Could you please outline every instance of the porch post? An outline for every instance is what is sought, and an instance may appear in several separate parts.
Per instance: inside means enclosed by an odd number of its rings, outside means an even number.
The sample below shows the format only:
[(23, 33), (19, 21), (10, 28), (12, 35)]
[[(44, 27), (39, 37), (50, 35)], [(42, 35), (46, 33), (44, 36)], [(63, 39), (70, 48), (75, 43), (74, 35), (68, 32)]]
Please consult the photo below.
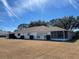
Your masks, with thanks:
[(63, 31), (63, 39), (65, 39), (65, 31)]

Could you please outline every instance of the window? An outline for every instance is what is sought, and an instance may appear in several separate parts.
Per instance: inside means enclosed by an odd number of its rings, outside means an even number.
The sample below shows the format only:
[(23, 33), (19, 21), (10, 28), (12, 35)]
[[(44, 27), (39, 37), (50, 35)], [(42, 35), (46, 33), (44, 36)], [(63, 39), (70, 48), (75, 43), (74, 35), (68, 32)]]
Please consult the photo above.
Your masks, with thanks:
[(58, 31), (58, 38), (63, 38), (63, 31)]
[(40, 38), (40, 36), (37, 36), (37, 38)]
[(65, 38), (68, 38), (68, 33), (69, 32), (65, 31)]
[(18, 36), (20, 36), (20, 33), (18, 33)]
[(28, 33), (27, 35), (29, 36), (31, 34)]
[(51, 37), (54, 38), (63, 38), (63, 31), (53, 31), (55, 32), (51, 32)]

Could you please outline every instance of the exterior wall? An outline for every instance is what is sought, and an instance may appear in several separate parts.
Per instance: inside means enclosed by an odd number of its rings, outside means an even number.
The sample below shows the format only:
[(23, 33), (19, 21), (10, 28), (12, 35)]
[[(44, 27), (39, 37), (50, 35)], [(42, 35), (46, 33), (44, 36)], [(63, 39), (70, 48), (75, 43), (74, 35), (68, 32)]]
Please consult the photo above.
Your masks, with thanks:
[[(67, 31), (67, 36), (69, 37), (65, 38), (65, 40), (63, 41), (71, 40), (75, 34), (73, 32), (69, 31)], [(64, 36), (66, 37), (66, 35)]]
[[(22, 34), (25, 38), (25, 39), (29, 39), (31, 34), (32, 35), (33, 35), (35, 40), (36, 38), (37, 40), (42, 39), (46, 39), (45, 35), (46, 37), (46, 35), (50, 35), (50, 32), (46, 32), (48, 33), (23, 33), (25, 34), (19, 33), (15, 33), (15, 36), (18, 38), (20, 38)], [(17, 35), (20, 34), (19, 36)]]
[[(51, 38), (51, 40), (55, 40), (62, 41), (66, 41), (72, 39), (74, 35), (74, 33), (70, 31), (67, 31), (66, 35), (64, 30), (63, 32), (63, 38), (58, 38), (60, 37), (56, 38)], [(66, 36), (67, 36), (67, 37), (66, 38)]]
[(25, 39), (29, 39), (29, 37), (28, 33), (24, 33), (26, 34), (23, 34), (25, 38)]
[[(42, 40), (41, 39), (45, 40), (46, 39), (46, 35), (51, 35), (51, 32), (45, 32), (47, 33), (42, 32), (44, 33), (40, 33), (34, 32), (36, 33), (20, 33), (20, 35), (18, 36), (19, 33), (15, 33), (15, 36), (18, 38), (20, 38), (22, 34), (25, 38), (25, 39), (29, 39), (31, 34), (32, 35), (34, 36), (34, 39), (40, 40), (38, 39)], [(60, 37), (56, 38), (52, 38), (49, 40), (53, 40), (64, 41), (72, 39), (72, 38), (74, 35), (72, 32), (68, 31), (67, 32), (68, 37), (66, 39), (65, 36), (66, 38), (65, 31), (63, 31), (63, 38), (58, 38)]]
[(9, 32), (4, 31), (0, 31), (0, 36), (6, 36), (7, 37), (9, 33)]
[[(51, 40), (65, 41), (66, 39), (65, 39), (65, 34), (64, 31), (52, 31), (51, 34), (52, 35)], [(53, 36), (53, 35), (55, 35)], [(53, 33), (52, 33), (53, 32)], [(61, 35), (61, 36), (60, 36)], [(55, 36), (55, 37), (54, 37)]]
[(51, 38), (51, 40), (55, 40), (62, 41), (66, 41), (68, 39), (62, 38), (63, 39), (55, 38)]
[(31, 34), (32, 36), (33, 34), (34, 38), (35, 40), (36, 38), (37, 33), (30, 33), (29, 38)]
[(68, 34), (68, 39), (72, 39), (75, 34), (75, 33), (69, 31)]
[(51, 33), (49, 32), (45, 33), (38, 33), (36, 34), (36, 38), (34, 39), (44, 39), (45, 41), (46, 37), (45, 36)]
[[(15, 33), (15, 36), (18, 38), (22, 37), (20, 36), (24, 34), (20, 33)], [(18, 35), (19, 34), (21, 35)]]
[(39, 34), (37, 33), (36, 39), (45, 39), (45, 35), (43, 33)]
[(65, 41), (69, 40), (68, 35), (68, 31), (63, 31), (63, 41)]
[(33, 35), (35, 40), (36, 36), (36, 33), (20, 33), (20, 36), (18, 36), (18, 33), (14, 35), (18, 38), (20, 38), (22, 35), (26, 38), (24, 39), (29, 39), (31, 34), (32, 35)]
[(72, 31), (67, 31), (67, 37), (68, 35), (67, 39), (64, 31), (64, 39), (63, 37), (64, 41), (71, 40), (75, 34), (76, 33), (70, 32)]

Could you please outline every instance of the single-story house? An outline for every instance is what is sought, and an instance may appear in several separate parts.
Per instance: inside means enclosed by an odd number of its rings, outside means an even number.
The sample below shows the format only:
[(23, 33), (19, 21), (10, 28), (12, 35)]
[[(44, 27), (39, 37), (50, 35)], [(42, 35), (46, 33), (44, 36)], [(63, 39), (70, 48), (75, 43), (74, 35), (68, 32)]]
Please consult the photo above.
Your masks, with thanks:
[(73, 25), (71, 29), (73, 32), (79, 32), (79, 23), (74, 25)]
[(35, 26), (37, 27), (24, 28), (15, 32), (15, 35), (17, 38), (28, 39), (36, 40), (34, 39), (39, 40), (52, 40), (65, 41), (69, 40), (73, 38), (73, 32), (69, 31), (68, 30), (57, 27), (51, 26), (47, 27), (49, 26)]
[(7, 37), (9, 33), (8, 31), (4, 31), (0, 30), (0, 37)]
[(14, 32), (9, 32), (9, 33), (7, 37), (7, 38), (16, 39), (18, 38), (16, 37)]
[(74, 26), (73, 27), (71, 30), (72, 31), (76, 34), (75, 35), (74, 37), (79, 39), (79, 23)]

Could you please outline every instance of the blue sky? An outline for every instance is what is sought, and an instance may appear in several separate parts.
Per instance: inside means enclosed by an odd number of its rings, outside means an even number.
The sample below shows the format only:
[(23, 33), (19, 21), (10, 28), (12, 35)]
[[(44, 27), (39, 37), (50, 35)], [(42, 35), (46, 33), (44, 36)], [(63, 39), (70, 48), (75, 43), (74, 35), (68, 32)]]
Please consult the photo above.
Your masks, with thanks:
[(0, 29), (6, 30), (10, 31), (8, 30), (13, 31), (15, 29), (16, 29), (17, 26), (22, 23), (28, 23), (32, 21), (36, 21), (40, 19), (43, 20), (48, 21), (54, 18), (57, 18), (65, 16), (78, 16), (79, 14), (79, 0), (0, 0)]

